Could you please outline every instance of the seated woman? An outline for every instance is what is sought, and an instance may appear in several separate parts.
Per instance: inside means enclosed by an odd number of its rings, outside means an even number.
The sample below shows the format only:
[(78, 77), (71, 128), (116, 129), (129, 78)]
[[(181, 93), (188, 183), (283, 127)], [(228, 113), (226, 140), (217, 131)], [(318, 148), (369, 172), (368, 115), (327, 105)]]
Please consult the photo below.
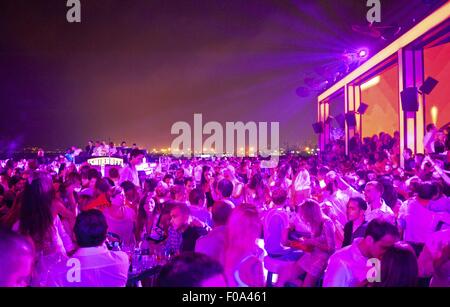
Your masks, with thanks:
[(105, 208), (104, 213), (108, 226), (108, 231), (119, 235), (123, 243), (123, 246), (129, 247), (133, 247), (135, 243), (135, 227), (136, 215), (134, 210), (125, 204), (125, 196), (122, 187), (113, 187), (110, 198), (111, 200), (111, 207)]
[[(333, 222), (327, 216), (323, 214), (319, 203), (311, 199), (307, 199), (302, 204), (299, 209), (300, 214), (302, 218), (311, 228), (311, 238), (301, 238), (298, 245), (305, 253), (296, 263), (292, 268), (292, 273), (294, 278), (293, 282), (297, 285), (305, 287), (311, 287), (316, 285), (325, 270), (329, 257), (335, 252), (335, 231)], [(301, 277), (305, 276), (302, 280), (298, 280), (299, 275)]]

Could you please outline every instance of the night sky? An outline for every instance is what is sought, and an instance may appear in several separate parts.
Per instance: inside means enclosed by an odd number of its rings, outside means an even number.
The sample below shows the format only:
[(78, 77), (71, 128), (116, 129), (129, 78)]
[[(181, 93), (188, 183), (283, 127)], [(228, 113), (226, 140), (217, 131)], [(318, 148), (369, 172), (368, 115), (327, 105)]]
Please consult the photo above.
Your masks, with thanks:
[[(134, 143), (149, 149), (169, 146), (174, 137), (170, 133), (170, 126), (177, 121), (193, 122), (193, 113), (202, 113), (205, 121), (256, 121), (280, 121), (280, 146), (299, 144), (316, 141), (311, 126), (316, 118), (317, 85), (339, 68), (343, 51), (368, 46), (373, 52), (389, 42), (352, 32), (352, 25), (366, 25), (366, 0), (287, 1), (283, 0), (82, 0), (82, 24), (69, 24), (66, 20), (66, 0), (0, 0), (0, 145), (2, 149), (16, 149), (26, 146), (42, 146), (47, 149), (64, 148), (73, 144), (83, 147), (88, 139)], [(412, 0), (382, 0), (382, 26), (397, 22), (405, 27), (413, 25), (412, 16), (424, 16), (436, 1)], [(295, 89), (299, 87), (304, 87), (299, 96)]]

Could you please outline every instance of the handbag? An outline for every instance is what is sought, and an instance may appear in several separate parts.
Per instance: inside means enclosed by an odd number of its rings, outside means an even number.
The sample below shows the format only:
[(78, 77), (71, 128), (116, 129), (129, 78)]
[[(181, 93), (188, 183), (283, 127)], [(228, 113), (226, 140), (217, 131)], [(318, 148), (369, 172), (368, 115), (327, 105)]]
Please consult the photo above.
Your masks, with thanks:
[(154, 242), (159, 243), (165, 240), (167, 236), (166, 235), (164, 229), (161, 227), (160, 222), (162, 214), (159, 214), (158, 219), (156, 223), (152, 225), (152, 228), (149, 235), (147, 235), (146, 239)]

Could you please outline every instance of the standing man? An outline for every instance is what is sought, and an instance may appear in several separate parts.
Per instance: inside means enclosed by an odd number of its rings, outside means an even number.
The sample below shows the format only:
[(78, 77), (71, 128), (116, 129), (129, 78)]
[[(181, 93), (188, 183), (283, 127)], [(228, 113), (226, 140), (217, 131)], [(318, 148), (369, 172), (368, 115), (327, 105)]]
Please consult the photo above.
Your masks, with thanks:
[(371, 181), (366, 184), (364, 192), (368, 207), (365, 213), (365, 218), (367, 223), (376, 218), (380, 218), (386, 220), (395, 226), (395, 216), (392, 210), (385, 202), (382, 198), (383, 190), (383, 185), (377, 181)]
[(143, 163), (144, 154), (138, 149), (133, 149), (130, 154), (130, 158), (128, 166), (122, 169), (121, 173), (120, 174), (120, 181), (119, 179), (120, 184), (125, 181), (129, 181), (133, 183), (135, 186), (140, 187), (140, 183), (138, 173), (136, 166), (137, 166)]
[(88, 143), (88, 144), (85, 148), (86, 155), (88, 156), (92, 156), (94, 149), (94, 144), (92, 140), (91, 139)]
[(428, 124), (426, 127), (426, 133), (423, 140), (424, 144), (425, 153), (429, 154), (435, 152), (434, 144), (436, 136), (437, 130), (436, 126), (433, 124)]

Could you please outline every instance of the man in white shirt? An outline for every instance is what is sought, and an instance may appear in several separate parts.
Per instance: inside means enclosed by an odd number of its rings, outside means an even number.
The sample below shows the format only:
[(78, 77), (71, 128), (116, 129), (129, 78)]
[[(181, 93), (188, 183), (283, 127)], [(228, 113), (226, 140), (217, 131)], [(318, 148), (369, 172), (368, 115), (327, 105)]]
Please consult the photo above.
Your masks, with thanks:
[(212, 216), (214, 227), (208, 234), (197, 239), (195, 247), (195, 252), (200, 253), (206, 254), (220, 263), (223, 263), (223, 253), (225, 237), (225, 227), (233, 209), (229, 203), (221, 201), (214, 202), (212, 209)]
[(337, 221), (343, 226), (347, 223), (347, 204), (350, 198), (355, 197), (362, 197), (362, 195), (347, 183), (338, 175), (333, 171), (326, 173), (325, 180), (326, 187), (329, 194), (329, 196), (325, 199), (333, 204), (333, 210), (336, 214)]
[(189, 194), (189, 203), (190, 215), (198, 219), (202, 222), (206, 224), (210, 227), (211, 227), (213, 223), (212, 222), (211, 213), (207, 210), (205, 202), (206, 197), (204, 192), (199, 188), (194, 188)]
[(377, 262), (383, 255), (399, 238), (398, 230), (395, 226), (385, 220), (375, 219), (370, 222), (367, 228), (364, 238), (358, 238), (354, 240), (353, 244), (339, 250), (331, 256), (325, 273), (323, 287), (353, 287), (362, 286), (366, 281), (370, 281), (367, 277), (374, 277), (375, 281), (377, 276), (370, 274), (373, 269), (373, 262)]
[(119, 182), (120, 184), (125, 181), (129, 181), (133, 183), (135, 186), (140, 187), (140, 183), (138, 173), (136, 167), (137, 166), (143, 163), (144, 154), (138, 149), (133, 149), (130, 154), (130, 156), (129, 165), (122, 169), (120, 174), (120, 178)]
[(365, 213), (365, 220), (368, 222), (376, 218), (380, 218), (386, 220), (395, 226), (395, 216), (392, 210), (385, 202), (381, 197), (383, 193), (383, 188), (382, 184), (376, 181), (371, 181), (366, 184), (364, 192), (365, 197), (368, 204), (368, 207)]
[(59, 263), (50, 269), (48, 286), (85, 287), (123, 287), (127, 284), (129, 265), (129, 259), (126, 253), (119, 251), (109, 251), (104, 243), (105, 243), (107, 231), (107, 222), (102, 212), (98, 210), (88, 210), (79, 214), (75, 223), (74, 232), (79, 248), (70, 259)]
[(434, 143), (437, 130), (436, 126), (433, 124), (428, 124), (426, 127), (427, 132), (426, 133), (423, 139), (425, 152), (426, 153), (430, 154), (435, 152)]
[(299, 203), (310, 196), (311, 188), (310, 174), (306, 168), (306, 162), (304, 161), (300, 161), (299, 170), (292, 185), (291, 186), (293, 189), (292, 193), (293, 197), (294, 204), (298, 204)]
[(404, 203), (400, 209), (399, 216), (399, 223), (404, 235), (404, 240), (414, 244), (423, 244), (429, 240), (432, 234), (436, 231), (439, 224), (441, 223), (450, 225), (450, 215), (445, 212), (434, 212), (429, 209), (429, 204), (433, 196), (434, 190), (432, 183), (428, 182), (422, 182), (417, 189), (417, 197), (409, 200)]

